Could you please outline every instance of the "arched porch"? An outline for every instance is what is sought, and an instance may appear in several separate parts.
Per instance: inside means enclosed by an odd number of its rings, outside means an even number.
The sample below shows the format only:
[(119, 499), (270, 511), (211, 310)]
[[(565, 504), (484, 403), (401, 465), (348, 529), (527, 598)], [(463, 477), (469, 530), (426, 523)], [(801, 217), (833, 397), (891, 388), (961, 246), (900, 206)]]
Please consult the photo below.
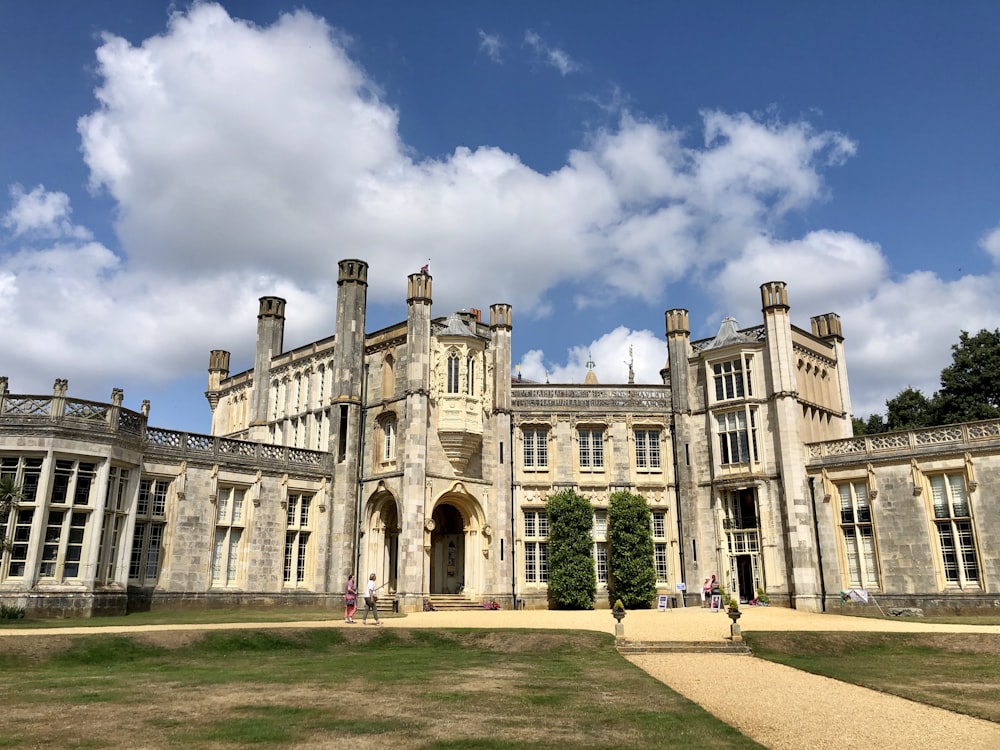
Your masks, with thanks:
[(462, 594), (474, 599), (485, 590), (486, 572), (484, 562), (488, 555), (486, 544), (489, 528), (486, 524), (481, 504), (476, 498), (467, 492), (461, 483), (457, 483), (449, 491), (441, 495), (429, 511), (425, 527), (425, 551), (428, 557), (425, 569), (425, 590), (431, 594)]

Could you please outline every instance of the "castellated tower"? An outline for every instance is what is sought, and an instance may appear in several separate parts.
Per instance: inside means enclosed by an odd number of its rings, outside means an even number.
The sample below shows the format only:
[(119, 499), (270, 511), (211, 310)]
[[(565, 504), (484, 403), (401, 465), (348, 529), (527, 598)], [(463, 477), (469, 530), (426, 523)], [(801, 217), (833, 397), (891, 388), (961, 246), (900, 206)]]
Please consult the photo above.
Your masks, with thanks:
[(260, 298), (253, 377), (253, 390), (251, 398), (249, 421), (250, 425), (249, 438), (255, 441), (267, 441), (267, 410), (271, 364), (273, 359), (282, 353), (286, 300), (278, 297), (266, 296)]
[[(670, 438), (676, 470), (676, 498), (696, 498), (697, 479), (691, 464), (692, 443), (696, 447), (702, 443), (693, 432), (695, 428), (692, 415), (689, 362), (692, 353), (690, 337), (689, 310), (677, 308), (665, 311), (665, 324), (668, 352), (668, 366), (663, 382), (671, 388)], [(697, 578), (697, 574), (688, 572), (698, 570), (698, 552), (696, 539), (700, 538), (697, 503), (678, 501), (676, 512), (679, 540), (679, 580), (689, 582)], [(703, 555), (709, 554), (709, 550), (702, 550)]]
[(221, 393), (221, 384), (229, 375), (231, 353), (223, 350), (211, 350), (208, 372), (208, 388), (205, 394), (211, 407), (213, 423), (212, 428), (212, 434), (216, 434), (216, 409), (218, 405)]
[(853, 408), (849, 388), (848, 375), (845, 364), (846, 360), (843, 331), (840, 316), (832, 312), (810, 318), (812, 333), (831, 345), (834, 351), (834, 360), (838, 369), (838, 376), (836, 380), (840, 408), (844, 415), (840, 422), (840, 431), (827, 435), (823, 435), (823, 439), (849, 438), (853, 436), (853, 428), (852, 424)]
[(804, 464), (804, 450), (800, 435), (801, 419), (792, 328), (790, 320), (787, 285), (780, 281), (771, 281), (760, 286), (765, 330), (767, 373), (773, 405), (773, 422), (771, 429), (777, 467), (780, 474), (789, 577), (793, 607), (816, 612), (821, 609), (820, 592), (812, 514)]
[(398, 558), (398, 584), (400, 592), (408, 592), (412, 600), (405, 603), (412, 608), (417, 606), (418, 592), (424, 591), (425, 563), (424, 535), (425, 517), (429, 515), (427, 507), (428, 465), (428, 447), (430, 424), (431, 337), (432, 276), (424, 271), (408, 275), (407, 286), (406, 353), (404, 360), (404, 374), (405, 423), (399, 432), (404, 443), (398, 447), (403, 477), (399, 501), (401, 512)]
[(512, 565), (508, 563), (515, 547), (515, 535), (516, 521), (511, 503), (513, 488), (514, 448), (515, 442), (513, 429), (511, 384), (512, 360), (512, 308), (510, 304), (495, 304), (490, 307), (490, 321), (494, 401), (493, 405), (494, 443), (491, 449), (495, 456), (496, 475), (493, 481), (495, 504), (491, 514), (498, 538), (490, 540), (495, 556), (495, 563), (490, 569), (496, 576), (496, 580), (490, 582), (497, 592), (511, 591), (514, 585)]
[(366, 378), (366, 370), (364, 361), (368, 263), (355, 259), (346, 259), (339, 262), (335, 343), (331, 389), (331, 410), (329, 443), (334, 462), (331, 499), (330, 564), (328, 571), (328, 585), (332, 588), (341, 585), (347, 574), (354, 570), (358, 528), (360, 462), (363, 448), (362, 402)]

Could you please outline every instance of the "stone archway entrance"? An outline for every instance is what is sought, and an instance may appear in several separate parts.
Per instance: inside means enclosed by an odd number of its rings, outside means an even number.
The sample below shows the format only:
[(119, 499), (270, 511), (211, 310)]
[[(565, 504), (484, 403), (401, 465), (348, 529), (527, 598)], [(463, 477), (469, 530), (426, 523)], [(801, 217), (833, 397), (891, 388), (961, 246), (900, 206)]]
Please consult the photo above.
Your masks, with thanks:
[(398, 583), (399, 525), (397, 506), (394, 498), (387, 491), (373, 498), (370, 518), (367, 528), (364, 542), (367, 550), (367, 566), (359, 571), (360, 586), (364, 586), (369, 572), (375, 572), (380, 586), (384, 585), (389, 592), (396, 592)]
[(432, 516), (434, 529), (431, 534), (430, 575), (430, 594), (461, 594), (465, 586), (465, 549), (466, 545), (465, 522), (462, 514), (457, 507), (447, 502), (442, 502), (434, 510)]

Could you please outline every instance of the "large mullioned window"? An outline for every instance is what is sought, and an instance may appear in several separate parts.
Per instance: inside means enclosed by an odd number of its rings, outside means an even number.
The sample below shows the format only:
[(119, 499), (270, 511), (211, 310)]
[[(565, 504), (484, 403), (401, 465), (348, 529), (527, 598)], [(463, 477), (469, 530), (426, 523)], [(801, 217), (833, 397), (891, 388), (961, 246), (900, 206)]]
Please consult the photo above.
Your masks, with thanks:
[(659, 471), (661, 467), (660, 436), (660, 431), (656, 429), (635, 429), (636, 468), (642, 471)]
[(524, 538), (525, 580), (529, 583), (548, 583), (548, 569), (547, 538), (549, 529), (547, 511), (524, 511)]
[(163, 547), (166, 524), (166, 500), (170, 480), (143, 478), (140, 482), (129, 568), (129, 579), (141, 585), (155, 585), (158, 579), (162, 562)]
[(304, 583), (307, 579), (309, 544), (311, 533), (311, 518), (312, 496), (303, 494), (289, 494), (286, 509), (286, 529), (283, 572), (284, 582), (292, 585)]
[(874, 535), (872, 515), (868, 497), (868, 490), (866, 482), (847, 482), (837, 485), (840, 502), (840, 525), (848, 582), (850, 586), (861, 588), (879, 588), (879, 571), (878, 558)]
[(96, 581), (105, 584), (115, 582), (118, 576), (120, 551), (130, 505), (129, 487), (130, 469), (111, 465), (109, 470), (102, 528), (98, 557)]
[(608, 517), (607, 510), (598, 509), (594, 511), (593, 523), (594, 555), (597, 584), (606, 585), (608, 581), (607, 523)]
[(754, 462), (759, 461), (756, 431), (756, 413), (754, 409), (729, 412), (716, 415), (720, 452), (719, 456), (721, 465)]
[(0, 459), (0, 476), (11, 479), (21, 489), (23, 497), (18, 506), (0, 518), (0, 538), (7, 544), (0, 547), (0, 556), (5, 566), (0, 572), (0, 577), (23, 577), (26, 573), (26, 563), (30, 547), (31, 530), (35, 513), (43, 459), (39, 457), (7, 456)]
[(590, 470), (599, 470), (604, 468), (604, 455), (603, 446), (604, 432), (602, 428), (582, 428), (578, 431), (579, 451), (579, 464), (581, 469)]
[(230, 586), (236, 584), (239, 571), (239, 559), (243, 534), (245, 526), (244, 512), (246, 489), (229, 486), (219, 486), (217, 498), (216, 523), (212, 560), (212, 583), (217, 586)]
[(744, 398), (753, 395), (752, 389), (751, 370), (752, 357), (750, 355), (725, 362), (713, 364), (713, 376), (715, 391), (715, 400), (720, 401)]
[(526, 428), (522, 430), (523, 450), (523, 460), (524, 468), (538, 470), (547, 468), (548, 464), (547, 447), (548, 431), (544, 429), (532, 428)]
[(666, 516), (666, 511), (652, 511), (651, 516), (651, 527), (654, 550), (654, 564), (658, 583), (664, 583), (669, 580), (668, 547)]
[(95, 463), (61, 459), (56, 461), (49, 509), (47, 513), (39, 569), (39, 577), (62, 580), (80, 577), (83, 547), (93, 508), (92, 499), (96, 469)]
[(958, 473), (946, 473), (929, 476), (935, 523), (946, 583), (957, 587), (978, 586), (980, 582), (980, 569), (976, 548), (971, 514), (964, 476)]

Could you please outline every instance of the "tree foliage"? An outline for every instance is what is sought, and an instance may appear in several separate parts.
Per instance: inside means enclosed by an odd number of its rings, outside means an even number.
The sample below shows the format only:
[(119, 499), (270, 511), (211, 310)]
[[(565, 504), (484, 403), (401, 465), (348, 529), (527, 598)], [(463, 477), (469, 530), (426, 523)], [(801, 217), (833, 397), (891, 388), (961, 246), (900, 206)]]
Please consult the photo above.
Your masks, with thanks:
[(609, 500), (608, 523), (608, 559), (609, 569), (608, 592), (610, 603), (620, 598), (626, 608), (640, 608), (649, 607), (656, 597), (656, 575), (650, 511), (643, 496), (624, 491), (612, 493)]
[(887, 417), (884, 431), (893, 431), (917, 429), (934, 425), (934, 406), (932, 400), (927, 398), (922, 392), (911, 387), (907, 387), (894, 398), (886, 402), (887, 410)]
[(592, 537), (593, 513), (590, 501), (571, 490), (563, 490), (550, 496), (545, 504), (549, 522), (548, 553), (549, 574), (548, 589), (550, 604), (558, 609), (593, 609), (596, 593), (596, 575), (592, 551), (593, 544)]
[(962, 330), (958, 343), (952, 345), (952, 363), (941, 371), (941, 389), (928, 399), (921, 391), (908, 387), (886, 403), (887, 417), (883, 420), (881, 415), (873, 415), (866, 421), (857, 418), (853, 419), (854, 435), (861, 435), (889, 431), (915, 429), (936, 425), (1000, 418), (1000, 329), (992, 331), (983, 329), (973, 336)]
[(873, 414), (866, 421), (857, 417), (852, 417), (853, 434), (856, 436), (881, 433), (887, 431), (885, 419), (881, 414)]
[(941, 390), (935, 395), (938, 424), (990, 419), (1000, 417), (1000, 329), (991, 331), (983, 329), (973, 336), (962, 330), (958, 343), (952, 346), (952, 364), (943, 369), (941, 375)]

